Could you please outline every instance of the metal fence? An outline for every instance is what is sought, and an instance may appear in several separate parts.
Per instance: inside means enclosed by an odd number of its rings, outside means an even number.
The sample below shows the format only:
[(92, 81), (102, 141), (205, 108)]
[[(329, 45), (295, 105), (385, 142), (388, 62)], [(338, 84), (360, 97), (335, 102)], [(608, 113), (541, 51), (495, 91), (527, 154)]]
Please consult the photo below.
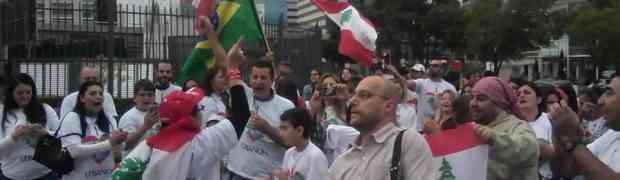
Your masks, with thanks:
[(0, 5), (0, 46), (8, 52), (4, 64), (8, 61), (14, 62), (10, 68), (13, 72), (19, 71), (31, 74), (40, 88), (39, 95), (61, 97), (79, 88), (79, 70), (83, 67), (93, 67), (99, 70), (100, 79), (104, 82), (107, 90), (116, 98), (132, 98), (133, 83), (140, 79), (153, 79), (157, 62), (171, 62), (177, 71), (200, 38), (193, 30), (194, 10), (186, 7), (170, 8), (163, 5), (154, 4), (134, 5), (123, 4), (111, 5), (99, 4), (107, 1), (87, 0), (10, 0)]
[[(133, 94), (133, 84), (140, 79), (154, 79), (156, 66), (159, 62), (171, 62), (177, 73), (196, 43), (201, 39), (193, 30), (194, 10), (186, 7), (174, 8), (163, 7), (156, 4), (134, 5), (118, 4), (112, 8), (101, 8), (98, 0), (9, 0), (0, 4), (0, 49), (5, 51), (4, 57), (0, 56), (0, 66), (13, 72), (22, 72), (30, 74), (35, 80), (39, 90), (38, 95), (57, 104), (58, 100), (79, 87), (79, 70), (84, 67), (98, 68), (99, 76), (105, 87), (117, 100), (117, 106), (131, 98)], [(317, 28), (305, 29), (297, 29), (298, 32), (288, 35), (284, 33), (285, 26), (282, 22), (276, 25), (262, 25), (265, 36), (276, 56), (276, 61), (285, 60), (290, 61), (295, 72), (297, 82), (306, 83), (309, 68), (321, 66), (321, 32)], [(244, 43), (244, 50), (252, 63), (264, 55), (266, 48), (263, 43)], [(126, 109), (119, 108), (121, 113)], [(122, 107), (129, 106), (123, 103)]]

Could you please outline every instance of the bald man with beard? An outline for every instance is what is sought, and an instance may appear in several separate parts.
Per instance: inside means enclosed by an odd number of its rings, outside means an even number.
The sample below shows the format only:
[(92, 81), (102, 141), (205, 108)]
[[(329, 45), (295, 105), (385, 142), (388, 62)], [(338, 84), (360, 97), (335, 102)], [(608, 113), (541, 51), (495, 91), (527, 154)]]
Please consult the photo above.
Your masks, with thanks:
[[(355, 90), (355, 93), (350, 101), (350, 125), (360, 132), (360, 134), (352, 146), (336, 159), (329, 171), (329, 176), (331, 180), (349, 180), (378, 179), (387, 180), (391, 177), (389, 172), (395, 144), (398, 135), (403, 131), (400, 158), (399, 175), (398, 179), (415, 180), (430, 180), (436, 178), (436, 169), (429, 146), (421, 135), (414, 129), (403, 129), (396, 126), (395, 127), (398, 89), (395, 83), (378, 76), (370, 76), (361, 81)], [(338, 89), (336, 93), (347, 93), (342, 89)]]

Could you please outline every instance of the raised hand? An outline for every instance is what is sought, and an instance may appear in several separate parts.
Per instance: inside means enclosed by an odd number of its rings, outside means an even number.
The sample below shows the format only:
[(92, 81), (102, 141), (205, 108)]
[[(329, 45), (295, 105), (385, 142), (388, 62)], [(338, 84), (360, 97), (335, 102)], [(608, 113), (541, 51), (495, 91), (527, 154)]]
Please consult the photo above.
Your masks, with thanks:
[(313, 114), (318, 113), (322, 108), (322, 100), (320, 95), (320, 91), (319, 90), (315, 90), (310, 100), (310, 109)]
[(250, 121), (249, 124), (254, 128), (261, 131), (265, 131), (269, 129), (270, 126), (266, 120), (265, 120), (256, 113), (254, 112), (252, 112), (250, 117)]
[(119, 131), (116, 131), (112, 132), (109, 140), (112, 145), (115, 146), (122, 144), (127, 138), (128, 134), (127, 132)]
[(159, 123), (159, 112), (157, 111), (151, 111), (144, 117), (144, 121), (143, 128), (147, 129), (151, 129), (158, 121)]
[(585, 134), (585, 132), (579, 122), (579, 119), (577, 115), (568, 105), (565, 101), (561, 101), (560, 105), (558, 103), (550, 105), (549, 108), (550, 121), (552, 125), (553, 129), (553, 135), (556, 142), (562, 143), (569, 142), (573, 143), (581, 141)]

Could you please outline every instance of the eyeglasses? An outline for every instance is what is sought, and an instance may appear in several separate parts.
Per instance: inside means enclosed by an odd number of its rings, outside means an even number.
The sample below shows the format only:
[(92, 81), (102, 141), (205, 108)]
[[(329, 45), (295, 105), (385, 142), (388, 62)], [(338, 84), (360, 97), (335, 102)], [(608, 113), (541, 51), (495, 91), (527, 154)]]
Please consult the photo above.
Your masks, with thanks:
[(359, 91), (361, 92), (357, 92), (353, 95), (352, 99), (357, 99), (355, 98), (362, 100), (367, 100), (371, 98), (376, 96), (381, 97), (384, 99), (389, 99), (389, 97), (382, 95), (373, 94), (373, 93), (366, 91)]
[(138, 93), (135, 95), (139, 96), (143, 96), (148, 97), (155, 96), (155, 93), (153, 92), (144, 92), (142, 93)]

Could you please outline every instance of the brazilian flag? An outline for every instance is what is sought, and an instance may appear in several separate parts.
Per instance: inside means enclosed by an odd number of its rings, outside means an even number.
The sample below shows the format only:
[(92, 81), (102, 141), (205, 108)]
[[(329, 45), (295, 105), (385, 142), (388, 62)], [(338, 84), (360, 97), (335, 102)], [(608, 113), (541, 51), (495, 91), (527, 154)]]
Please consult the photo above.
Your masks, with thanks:
[[(219, 22), (218, 26), (224, 27), (219, 35), (219, 39), (224, 49), (229, 50), (243, 34), (245, 36), (245, 42), (258, 42), (263, 41), (264, 37), (260, 23), (256, 12), (256, 8), (253, 0), (222, 0), (217, 7), (217, 16), (219, 16)], [(186, 60), (177, 79), (177, 84), (182, 85), (182, 83), (189, 79), (199, 81), (203, 80), (207, 65), (210, 67), (214, 65), (214, 56), (212, 48), (207, 41), (209, 40), (205, 40), (196, 44), (196, 45), (189, 56)]]

